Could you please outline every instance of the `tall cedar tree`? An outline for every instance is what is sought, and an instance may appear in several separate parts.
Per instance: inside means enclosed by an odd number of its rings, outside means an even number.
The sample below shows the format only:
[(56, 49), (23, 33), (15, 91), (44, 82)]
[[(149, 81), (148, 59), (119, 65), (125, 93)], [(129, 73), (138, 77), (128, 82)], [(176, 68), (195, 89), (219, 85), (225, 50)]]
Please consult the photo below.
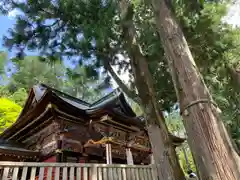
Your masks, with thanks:
[(121, 23), (122, 24), (123, 36), (126, 44), (125, 45), (130, 58), (130, 62), (133, 72), (136, 86), (141, 100), (141, 104), (143, 108), (146, 122), (146, 126), (150, 140), (155, 162), (161, 170), (158, 171), (158, 175), (160, 179), (166, 179), (179, 180), (184, 179), (184, 175), (177, 158), (176, 153), (174, 148), (171, 144), (171, 140), (168, 134), (168, 130), (165, 122), (163, 114), (159, 110), (156, 99), (152, 81), (152, 77), (149, 71), (148, 64), (147, 60), (145, 56), (142, 52), (141, 48), (136, 39), (136, 29), (133, 22), (133, 5), (126, 0), (121, 0), (119, 4)]
[(155, 14), (157, 26), (166, 55), (177, 95), (186, 130), (188, 134), (188, 142), (193, 153), (199, 173), (200, 179), (208, 179), (235, 180), (240, 179), (240, 174), (238, 166), (239, 158), (233, 148), (225, 128), (218, 114), (217, 109), (194, 61), (183, 33), (181, 29), (164, 0), (152, 0), (151, 3)]
[[(163, 170), (159, 171), (159, 175), (161, 179), (176, 179), (174, 180), (184, 179), (184, 175), (181, 169), (173, 146), (172, 145), (164, 118), (157, 105), (146, 58), (142, 53), (138, 44), (136, 43), (135, 30), (133, 23), (133, 10), (131, 5), (126, 1), (120, 2), (123, 6), (113, 3), (102, 5), (101, 1), (94, 0), (90, 3), (87, 3), (71, 1), (60, 2), (57, 11), (54, 4), (48, 3), (20, 4), (19, 7), (24, 10), (28, 18), (24, 17), (19, 18), (18, 24), (15, 30), (13, 39), (7, 39), (6, 42), (18, 46), (22, 51), (25, 47), (36, 48), (40, 48), (45, 47), (43, 52), (51, 58), (66, 56), (72, 56), (78, 53), (91, 62), (91, 55), (95, 55), (102, 65), (110, 71), (111, 69), (110, 63), (112, 63), (115, 54), (119, 53), (124, 54), (130, 57), (130, 62), (139, 96), (136, 96), (134, 91), (128, 92), (130, 90), (124, 91), (129, 94), (134, 94), (135, 100), (143, 106), (148, 131), (153, 150), (155, 161)], [(110, 16), (112, 12), (114, 17), (119, 17), (117, 13), (116, 9), (120, 9), (121, 16), (120, 17), (120, 22), (117, 28), (122, 29), (121, 37), (113, 31), (109, 31), (111, 25), (116, 26), (112, 21), (119, 21), (105, 17), (100, 17), (95, 12), (106, 14), (104, 11), (110, 11)], [(92, 16), (97, 15), (99, 26), (103, 29), (91, 29), (84, 23), (84, 27), (82, 21), (91, 21)], [(56, 16), (61, 17), (52, 23), (46, 25), (44, 20), (41, 16), (42, 13), (49, 18)], [(121, 38), (125, 43), (114, 45), (114, 36)], [(32, 30), (29, 19), (30, 16), (37, 25), (37, 29)], [(75, 11), (85, 14), (81, 17), (71, 15)], [(71, 9), (68, 18), (66, 9)], [(66, 15), (62, 17), (62, 10)], [(56, 28), (60, 31), (56, 35)], [(18, 56), (22, 56), (21, 50)], [(69, 28), (67, 33), (65, 27)], [(84, 35), (81, 40), (81, 33)], [(20, 33), (22, 29), (25, 33)], [(108, 34), (109, 38), (104, 37)], [(49, 42), (50, 38), (54, 39)], [(56, 56), (51, 57), (52, 54)], [(106, 25), (105, 29), (103, 25)]]

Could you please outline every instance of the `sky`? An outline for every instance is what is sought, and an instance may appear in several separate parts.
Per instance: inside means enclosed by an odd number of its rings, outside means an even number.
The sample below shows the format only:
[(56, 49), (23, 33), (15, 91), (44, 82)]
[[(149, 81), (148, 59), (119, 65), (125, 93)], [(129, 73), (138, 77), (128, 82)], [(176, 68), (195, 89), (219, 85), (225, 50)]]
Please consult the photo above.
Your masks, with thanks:
[[(1, 25), (0, 32), (0, 51), (6, 51), (8, 50), (4, 48), (2, 44), (3, 43), (2, 40), (3, 35), (6, 35), (9, 28), (12, 28), (14, 25), (15, 21), (14, 17), (18, 14), (18, 11), (14, 10), (11, 12), (6, 16), (0, 15), (0, 21)], [(229, 11), (228, 14), (223, 20), (230, 24), (231, 24), (234, 26), (239, 26), (240, 28), (240, 0), (235, 0), (235, 2), (233, 6), (229, 7)], [(128, 81), (129, 75), (128, 73), (122, 73), (120, 76), (120, 78), (124, 80), (126, 82)], [(113, 88), (116, 88), (117, 86), (116, 82), (112, 81)], [(36, 53), (32, 52), (26, 52), (27, 55), (33, 55)], [(9, 58), (13, 56), (14, 54), (13, 52), (9, 52)], [(115, 67), (114, 67), (115, 69), (117, 68)]]

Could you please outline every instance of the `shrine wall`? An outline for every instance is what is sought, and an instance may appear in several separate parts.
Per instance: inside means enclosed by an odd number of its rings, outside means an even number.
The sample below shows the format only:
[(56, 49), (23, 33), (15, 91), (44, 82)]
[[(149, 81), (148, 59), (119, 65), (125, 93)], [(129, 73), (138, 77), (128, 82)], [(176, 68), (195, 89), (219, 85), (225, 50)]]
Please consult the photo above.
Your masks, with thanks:
[(39, 151), (44, 155), (46, 155), (52, 152), (57, 149), (58, 131), (59, 133), (60, 128), (59, 123), (58, 123), (54, 121), (52, 123), (35, 134), (30, 137), (29, 137), (22, 142), (26, 145), (29, 150), (34, 150)]
[[(64, 121), (62, 127), (62, 128), (68, 130), (60, 138), (62, 141), (62, 147), (61, 149), (65, 150), (69, 150), (75, 152), (83, 152), (87, 154), (102, 156), (105, 156), (105, 144), (84, 148), (84, 146), (89, 140), (93, 140), (95, 143), (99, 141), (104, 137), (108, 136), (114, 138), (114, 141), (123, 145), (116, 145), (112, 144), (111, 146), (112, 158), (125, 159), (126, 157), (126, 149), (125, 147), (130, 140), (132, 145), (132, 146), (136, 146), (141, 148), (145, 148), (149, 147), (148, 138), (146, 134), (140, 135), (133, 135), (121, 129), (114, 128), (113, 126), (109, 125), (102, 124), (95, 122), (91, 124), (86, 126), (79, 124)], [(133, 157), (137, 159), (143, 159), (149, 156), (147, 155), (149, 154), (138, 151), (133, 151)]]

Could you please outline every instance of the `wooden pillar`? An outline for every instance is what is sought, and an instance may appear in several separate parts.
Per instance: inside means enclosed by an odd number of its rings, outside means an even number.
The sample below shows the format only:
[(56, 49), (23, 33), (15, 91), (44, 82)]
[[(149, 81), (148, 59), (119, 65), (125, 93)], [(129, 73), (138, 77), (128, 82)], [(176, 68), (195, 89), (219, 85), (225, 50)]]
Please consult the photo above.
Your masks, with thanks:
[(112, 148), (111, 144), (107, 144), (109, 145), (109, 156), (110, 164), (112, 164)]
[(108, 144), (107, 142), (106, 147), (106, 158), (107, 164), (112, 164), (112, 155), (111, 144)]
[(155, 164), (154, 161), (154, 157), (152, 153), (150, 155), (150, 164)]
[(129, 165), (133, 165), (134, 164), (133, 157), (130, 147), (129, 149), (127, 146), (126, 150), (127, 164)]
[(62, 150), (61, 152), (62, 148), (62, 140), (57, 140), (57, 144), (56, 155), (56, 162), (62, 162), (63, 158), (62, 160)]

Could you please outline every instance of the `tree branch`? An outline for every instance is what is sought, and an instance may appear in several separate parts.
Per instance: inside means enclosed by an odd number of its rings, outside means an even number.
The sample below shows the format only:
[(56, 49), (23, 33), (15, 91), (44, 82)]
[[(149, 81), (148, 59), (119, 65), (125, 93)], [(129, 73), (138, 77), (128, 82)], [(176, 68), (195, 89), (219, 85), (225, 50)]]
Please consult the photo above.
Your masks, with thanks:
[(129, 98), (133, 99), (136, 103), (140, 104), (140, 102), (141, 102), (139, 97), (138, 96), (135, 92), (135, 91), (129, 89), (126, 85), (119, 77), (113, 69), (109, 62), (110, 61), (104, 61), (104, 68), (110, 73), (112, 77), (123, 91)]

